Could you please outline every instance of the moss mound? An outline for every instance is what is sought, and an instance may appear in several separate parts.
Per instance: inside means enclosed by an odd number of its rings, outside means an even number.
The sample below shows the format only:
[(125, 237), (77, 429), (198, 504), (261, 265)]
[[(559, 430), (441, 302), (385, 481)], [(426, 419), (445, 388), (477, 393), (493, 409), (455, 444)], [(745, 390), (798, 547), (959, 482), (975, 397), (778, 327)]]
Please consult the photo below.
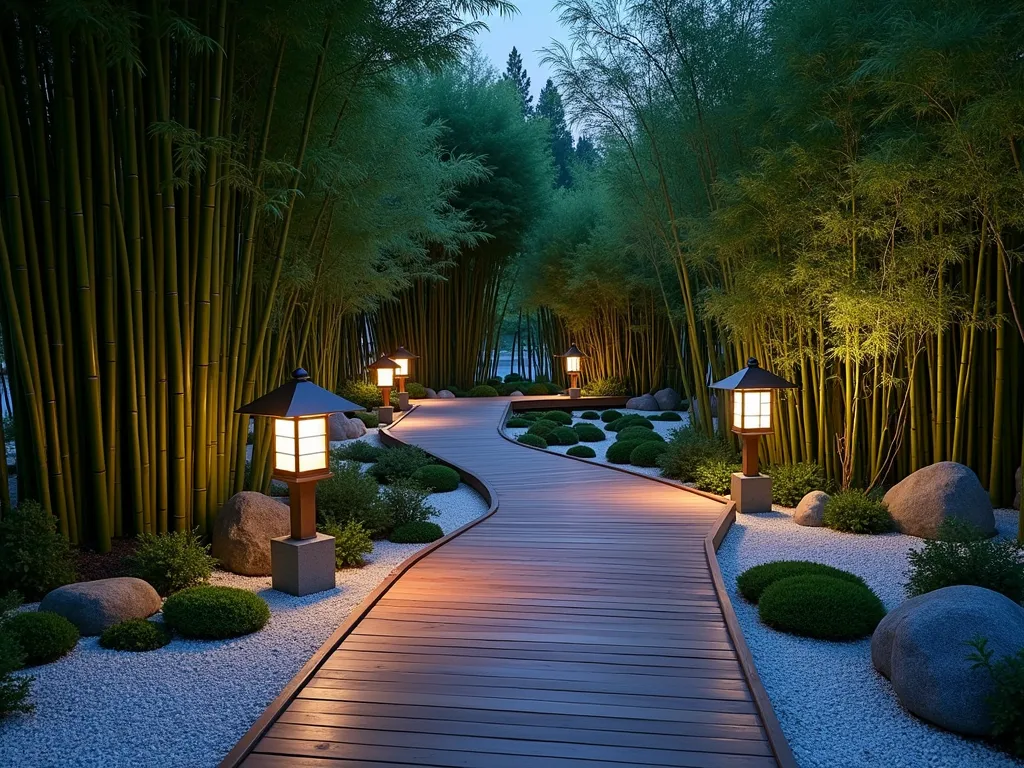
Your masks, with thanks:
[(142, 619), (134, 619), (121, 622), (110, 627), (103, 632), (98, 643), (104, 648), (112, 650), (134, 652), (144, 652), (158, 649), (167, 645), (171, 639), (171, 635), (162, 625)]
[(34, 666), (52, 662), (69, 653), (76, 645), (80, 636), (77, 627), (67, 619), (55, 613), (43, 611), (29, 611), (15, 614), (3, 624), (3, 632), (13, 639), (23, 651), (25, 666)]
[(545, 449), (548, 447), (547, 441), (542, 437), (536, 434), (527, 433), (519, 436), (516, 441), (526, 445), (538, 448)]
[(393, 543), (429, 543), (443, 537), (443, 531), (438, 524), (431, 522), (410, 522), (395, 528), (388, 539)]
[(411, 479), (417, 484), (433, 492), (449, 492), (454, 491), (458, 488), (461, 478), (457, 471), (445, 465), (435, 464), (422, 467), (414, 472)]
[(581, 414), (581, 418), (589, 420), (600, 420), (600, 414), (595, 411), (589, 410), (585, 411)]
[(554, 430), (561, 426), (555, 422), (544, 419), (540, 419), (533, 422), (528, 431), (530, 434), (534, 434), (546, 438)]
[(571, 415), (563, 411), (546, 411), (548, 412), (543, 412), (541, 418), (548, 421), (551, 421), (561, 426), (570, 426), (573, 422)]
[(543, 383), (536, 383), (531, 385), (530, 385), (524, 393), (525, 395), (534, 396), (545, 396), (549, 394), (547, 385)]
[(809, 561), (796, 561), (787, 560), (769, 562), (749, 568), (737, 577), (737, 586), (742, 596), (751, 603), (757, 603), (765, 589), (780, 580), (797, 576), (824, 576), (846, 580), (866, 586), (861, 578), (849, 572), (820, 563)]
[(768, 626), (792, 634), (826, 640), (855, 640), (870, 635), (885, 615), (885, 608), (876, 594), (863, 584), (829, 576), (805, 575), (782, 579), (769, 586), (762, 594), (758, 603), (760, 619)]
[(614, 464), (629, 464), (631, 459), (632, 451), (644, 442), (627, 440), (614, 443), (609, 447), (606, 456), (608, 462)]
[(609, 409), (602, 412), (600, 416), (601, 421), (607, 424), (615, 421), (623, 417), (622, 413), (613, 409)]
[(668, 450), (668, 446), (662, 441), (657, 441), (647, 440), (642, 442), (630, 453), (630, 462), (633, 466), (651, 468), (658, 466), (658, 457)]
[(672, 411), (667, 411), (657, 414), (648, 417), (652, 420), (656, 420), (666, 422), (679, 422), (683, 419), (679, 413)]
[(530, 420), (518, 417), (511, 417), (506, 423), (506, 428), (528, 428), (533, 422)]
[(588, 446), (576, 445), (571, 448), (567, 451), (567, 455), (575, 457), (589, 459), (596, 458), (596, 452)]
[(607, 429), (614, 432), (618, 432), (633, 426), (640, 426), (653, 430), (653, 423), (646, 417), (634, 414), (631, 414), (620, 418), (608, 424)]
[(587, 423), (579, 423), (573, 427), (582, 442), (599, 442), (605, 440), (607, 436), (603, 430), (595, 425)]
[(635, 425), (623, 429), (617, 433), (616, 441), (629, 440), (638, 440), (664, 442), (664, 438), (659, 434), (648, 428), (641, 425)]
[(546, 439), (549, 444), (555, 444), (564, 446), (577, 444), (580, 440), (576, 431), (570, 427), (566, 426), (561, 426), (553, 429)]
[(471, 388), (466, 394), (467, 397), (475, 398), (484, 397), (498, 397), (498, 392), (495, 387), (488, 384), (481, 384)]
[(224, 639), (249, 634), (262, 628), (270, 618), (270, 611), (266, 601), (248, 590), (228, 587), (202, 585), (183, 590), (168, 598), (163, 607), (164, 622), (174, 630), (187, 637), (202, 639)]
[(371, 428), (379, 428), (379, 418), (377, 414), (369, 412), (358, 411), (354, 413), (355, 417), (360, 419), (368, 429)]

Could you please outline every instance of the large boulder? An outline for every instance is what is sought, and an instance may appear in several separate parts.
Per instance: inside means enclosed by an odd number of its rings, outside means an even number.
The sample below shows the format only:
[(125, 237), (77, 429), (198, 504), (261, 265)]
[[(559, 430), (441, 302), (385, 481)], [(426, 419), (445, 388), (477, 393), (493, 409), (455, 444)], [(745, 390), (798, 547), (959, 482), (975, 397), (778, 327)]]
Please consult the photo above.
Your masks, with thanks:
[(342, 413), (332, 413), (329, 417), (329, 437), (330, 441), (343, 441), (358, 438), (366, 433), (366, 428), (364, 423), (361, 419), (355, 418), (348, 418)]
[(968, 466), (946, 461), (927, 466), (913, 473), (891, 488), (884, 496), (884, 500), (900, 531), (909, 535), (931, 539), (937, 538), (939, 528), (944, 521), (951, 518), (961, 520), (978, 528), (986, 535), (995, 534), (995, 523), (992, 505), (988, 492), (983, 488), (977, 476)]
[(455, 395), (450, 391), (445, 388), (437, 393), (437, 397), (440, 399), (454, 399)]
[(524, 395), (521, 391), (517, 390), (516, 390), (512, 392), (511, 392), (509, 396), (514, 398), (519, 397), (523, 397)]
[(653, 396), (657, 402), (661, 410), (676, 410), (679, 406), (681, 401), (681, 397), (677, 391), (671, 388), (665, 388), (656, 392)]
[(658, 411), (662, 409), (653, 395), (645, 394), (645, 395), (629, 399), (624, 406), (628, 409), (646, 411)]
[(823, 515), (825, 506), (830, 497), (827, 493), (819, 490), (808, 492), (799, 502), (794, 513), (794, 522), (799, 525), (810, 527), (823, 527)]
[(438, 393), (433, 389), (429, 387), (425, 387), (425, 395), (426, 399), (438, 399)]
[(212, 553), (219, 561), (221, 567), (234, 573), (250, 576), (265, 576), (271, 574), (271, 539), (290, 535), (290, 510), (288, 506), (258, 492), (242, 491), (227, 500), (218, 513), (214, 523), (212, 541)]
[(146, 619), (161, 609), (162, 603), (160, 596), (149, 583), (141, 579), (130, 577), (117, 577), (64, 585), (53, 590), (42, 599), (39, 610), (57, 613), (72, 622), (83, 636), (98, 635), (114, 624), (131, 619)]
[(986, 700), (994, 688), (987, 670), (974, 668), (969, 656), (972, 652), (971, 640), (985, 638), (995, 660), (1014, 654), (1024, 646), (1024, 608), (999, 593), (979, 587), (962, 585), (944, 588), (907, 600), (885, 617), (875, 630), (871, 642), (872, 661), (876, 669), (891, 680), (895, 693), (905, 708), (919, 717), (946, 729), (964, 734), (982, 736), (991, 733), (991, 720)]

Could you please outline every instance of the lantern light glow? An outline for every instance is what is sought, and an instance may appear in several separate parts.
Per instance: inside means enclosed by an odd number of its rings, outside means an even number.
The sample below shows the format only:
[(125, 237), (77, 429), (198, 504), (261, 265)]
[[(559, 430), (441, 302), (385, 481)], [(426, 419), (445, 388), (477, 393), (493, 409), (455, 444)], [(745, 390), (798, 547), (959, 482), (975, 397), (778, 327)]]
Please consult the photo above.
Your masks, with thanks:
[(377, 387), (390, 387), (394, 385), (395, 369), (382, 367), (376, 369), (377, 373)]
[(734, 428), (749, 430), (771, 430), (771, 390), (745, 390), (733, 392), (733, 422)]
[(275, 440), (275, 470), (291, 474), (298, 474), (318, 470), (326, 470), (328, 465), (327, 420), (323, 415), (303, 418), (274, 418)]

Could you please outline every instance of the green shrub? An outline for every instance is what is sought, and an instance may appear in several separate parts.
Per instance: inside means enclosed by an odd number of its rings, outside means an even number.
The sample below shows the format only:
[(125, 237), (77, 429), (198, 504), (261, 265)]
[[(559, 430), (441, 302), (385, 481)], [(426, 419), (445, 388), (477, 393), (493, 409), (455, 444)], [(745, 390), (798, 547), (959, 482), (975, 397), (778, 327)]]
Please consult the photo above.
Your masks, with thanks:
[(563, 393), (564, 389), (556, 384), (548, 382), (544, 385), (547, 391), (547, 395), (559, 395)]
[(809, 561), (773, 561), (749, 568), (737, 577), (737, 586), (742, 596), (748, 601), (757, 604), (765, 589), (780, 580), (796, 576), (815, 575), (841, 579), (867, 586), (860, 577), (846, 571), (823, 564)]
[(453, 394), (456, 398), (466, 397), (467, 394), (466, 391), (456, 385), (449, 385), (443, 388), (446, 389)]
[(0, 632), (0, 720), (7, 716), (17, 713), (27, 713), (33, 711), (33, 706), (27, 702), (33, 678), (30, 676), (13, 674), (25, 665), (25, 654), (16, 640), (10, 635)]
[(516, 441), (536, 448), (546, 449), (548, 445), (547, 441), (542, 437), (536, 434), (527, 433), (520, 435)]
[(52, 612), (40, 611), (29, 611), (15, 614), (4, 621), (3, 632), (13, 638), (24, 652), (24, 662), (26, 666), (34, 666), (55, 661), (70, 652), (78, 644), (79, 634), (77, 627), (64, 617)]
[(33, 500), (24, 500), (0, 521), (0, 592), (16, 590), (28, 600), (35, 601), (40, 599), (53, 589), (74, 581), (75, 573), (72, 556), (68, 542), (56, 529), (56, 519)]
[(607, 436), (603, 430), (595, 425), (588, 423), (575, 424), (573, 428), (576, 432), (582, 442), (599, 442), (605, 440)]
[(541, 418), (544, 420), (553, 422), (560, 426), (570, 426), (573, 420), (571, 415), (563, 411), (547, 411), (542, 414)]
[(604, 377), (590, 380), (582, 388), (581, 393), (586, 396), (597, 396), (609, 397), (624, 396), (628, 394), (629, 390), (624, 380), (618, 377)]
[(511, 417), (506, 423), (506, 428), (528, 428), (533, 423), (532, 420), (516, 417)]
[(729, 444), (719, 438), (707, 436), (694, 427), (687, 425), (672, 432), (668, 441), (669, 449), (660, 458), (659, 463), (662, 468), (664, 476), (687, 482), (694, 481), (698, 465), (710, 459), (718, 459), (725, 463), (731, 464), (737, 460), (737, 454)]
[[(740, 471), (741, 467), (738, 463), (732, 463), (719, 458), (710, 458), (701, 462), (694, 471), (693, 481), (699, 490), (723, 496), (731, 493), (731, 479), (734, 472)], [(668, 448), (666, 452), (662, 454), (662, 458), (667, 455)]]
[(645, 441), (620, 441), (612, 444), (608, 449), (606, 453), (606, 459), (609, 463), (616, 464), (626, 464), (630, 463), (632, 451)]
[(142, 533), (137, 538), (138, 546), (127, 560), (131, 575), (149, 582), (160, 595), (165, 596), (186, 588), (208, 581), (217, 560), (209, 554), (210, 545), (204, 545), (196, 532), (177, 531), (162, 534)]
[(589, 459), (596, 458), (596, 452), (588, 446), (577, 445), (572, 447), (567, 451), (567, 455), (580, 458), (585, 458)]
[(524, 393), (525, 395), (534, 396), (545, 396), (549, 394), (547, 385), (543, 383), (537, 383), (530, 385)]
[(426, 399), (427, 395), (426, 388), (424, 385), (417, 382), (410, 382), (412, 381), (406, 383), (406, 389), (411, 399)]
[(342, 383), (337, 390), (338, 395), (367, 409), (377, 408), (383, 404), (381, 390), (375, 385), (369, 382), (355, 380), (351, 380)]
[(496, 377), (489, 377), (484, 383), (487, 385), (495, 388), (503, 383), (503, 378), (495, 376)]
[(440, 526), (432, 522), (413, 522), (395, 528), (390, 537), (390, 541), (397, 543), (429, 543), (443, 537), (444, 533)]
[(120, 651), (139, 652), (151, 651), (165, 646), (171, 641), (171, 636), (164, 627), (159, 624), (143, 619), (133, 619), (118, 623), (106, 629), (100, 637), (99, 643), (103, 648)]
[(545, 419), (534, 420), (528, 431), (529, 434), (534, 434), (546, 438), (554, 430), (561, 426), (555, 422)]
[(550, 378), (547, 374), (539, 373), (535, 375), (535, 381), (538, 383), (542, 383), (546, 384), (551, 382)]
[(352, 521), (358, 522), (372, 535), (385, 535), (390, 526), (389, 518), (378, 503), (379, 485), (372, 475), (363, 472), (357, 463), (347, 462), (333, 468), (333, 476), (317, 483), (316, 494), (317, 517), (321, 524), (343, 526)]
[(368, 471), (380, 482), (385, 484), (410, 478), (420, 468), (434, 463), (434, 459), (418, 447), (412, 446), (400, 446), (384, 449), (380, 454), (376, 462)]
[(602, 412), (600, 416), (601, 421), (607, 424), (615, 421), (623, 417), (622, 413), (613, 409), (609, 409)]
[(580, 441), (579, 435), (573, 428), (566, 426), (560, 426), (551, 431), (547, 438), (548, 443), (566, 446), (569, 445), (574, 445)]
[(448, 466), (437, 464), (423, 466), (413, 474), (412, 480), (418, 485), (433, 492), (444, 493), (454, 491), (458, 488), (461, 480), (459, 473)]
[(653, 430), (653, 423), (645, 417), (635, 414), (631, 414), (622, 417), (612, 422), (606, 427), (609, 431), (618, 432), (633, 426), (640, 426), (648, 429)]
[(542, 419), (543, 413), (538, 411), (527, 411), (516, 415), (519, 418), (524, 419), (532, 423)]
[(679, 413), (672, 411), (665, 411), (658, 414), (656, 414), (649, 417), (651, 419), (666, 422), (679, 422), (683, 419)]
[(1004, 750), (1018, 758), (1024, 758), (1024, 647), (1012, 655), (993, 661), (993, 651), (987, 647), (988, 638), (977, 637), (969, 644), (975, 648), (975, 652), (968, 655), (968, 660), (975, 661), (974, 668), (988, 670), (995, 688), (986, 700), (992, 721), (991, 735)]
[(378, 459), (382, 449), (362, 440), (351, 440), (338, 447), (331, 449), (331, 457), (335, 462), (348, 461), (354, 461), (362, 463), (373, 463)]
[(851, 489), (834, 493), (826, 503), (823, 512), (823, 525), (837, 531), (861, 534), (877, 534), (893, 530), (893, 521), (884, 502), (870, 497), (864, 491)]
[(350, 520), (343, 527), (333, 523), (328, 524), (322, 527), (322, 533), (335, 537), (335, 554), (336, 568), (362, 567), (365, 563), (364, 556), (373, 552), (373, 545), (370, 534), (360, 523), (354, 520)]
[(503, 396), (508, 396), (517, 391), (525, 394), (524, 390), (530, 386), (530, 382), (514, 382), (512, 383), (505, 383), (496, 387), (497, 391)]
[(589, 420), (600, 420), (600, 414), (596, 411), (589, 410), (581, 413), (581, 418)]
[(260, 630), (270, 618), (270, 610), (265, 600), (253, 593), (242, 589), (219, 586), (201, 585), (182, 590), (169, 597), (164, 604), (163, 613), (165, 624), (185, 637), (203, 639), (223, 639), (241, 636)]
[(524, 381), (524, 377), (518, 373), (513, 373), (506, 374), (503, 379), (504, 383), (516, 383)]
[(357, 411), (352, 415), (362, 421), (367, 429), (379, 428), (379, 418), (377, 414), (369, 411)]
[(802, 462), (794, 464), (771, 465), (766, 472), (772, 479), (772, 493), (775, 503), (787, 507), (795, 507), (804, 496), (812, 491), (825, 489), (826, 481), (822, 467), (816, 463), (808, 462)]
[(473, 398), (488, 397), (498, 397), (498, 392), (495, 387), (488, 384), (481, 384), (471, 388), (465, 396)]
[(649, 428), (639, 425), (628, 427), (619, 431), (616, 436), (616, 441), (627, 440), (639, 440), (648, 441), (665, 442), (663, 437)]
[(630, 453), (630, 463), (635, 466), (641, 467), (652, 468), (658, 466), (658, 457), (668, 450), (667, 444), (662, 441), (644, 440)]
[(414, 522), (427, 522), (429, 518), (439, 514), (438, 510), (427, 502), (427, 493), (418, 487), (404, 483), (398, 483), (385, 487), (381, 492), (380, 503), (387, 512), (390, 518), (392, 529)]
[(911, 597), (953, 585), (973, 585), (999, 592), (1019, 604), (1024, 603), (1024, 548), (1017, 541), (989, 539), (977, 528), (961, 520), (947, 519), (940, 527), (937, 540), (926, 541), (922, 549), (908, 552), (909, 567), (906, 594)]
[(761, 595), (758, 605), (760, 620), (768, 626), (781, 631), (802, 636), (835, 641), (859, 639), (870, 635), (887, 612), (878, 596), (865, 585), (829, 576), (805, 575), (782, 579), (767, 587)]

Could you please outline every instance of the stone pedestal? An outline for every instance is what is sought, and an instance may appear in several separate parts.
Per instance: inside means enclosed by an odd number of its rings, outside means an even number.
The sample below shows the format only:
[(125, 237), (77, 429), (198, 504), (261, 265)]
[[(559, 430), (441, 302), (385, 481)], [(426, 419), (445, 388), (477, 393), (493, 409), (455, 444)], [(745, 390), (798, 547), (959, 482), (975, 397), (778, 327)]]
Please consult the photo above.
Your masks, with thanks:
[(318, 532), (315, 537), (306, 539), (295, 539), (288, 537), (271, 538), (272, 587), (276, 590), (296, 596), (303, 596), (335, 588), (335, 538)]
[(731, 479), (731, 498), (736, 504), (738, 513), (753, 513), (770, 512), (772, 508), (772, 493), (771, 478), (763, 474), (748, 476), (741, 473), (733, 473)]
[(399, 405), (399, 410), (403, 412), (408, 411), (410, 406), (410, 395), (407, 391), (398, 393)]
[(581, 389), (577, 387), (570, 387), (567, 391), (570, 399), (579, 399), (581, 396)]
[(393, 421), (394, 408), (390, 406), (382, 406), (377, 409), (379, 421), (380, 425), (390, 425)]

